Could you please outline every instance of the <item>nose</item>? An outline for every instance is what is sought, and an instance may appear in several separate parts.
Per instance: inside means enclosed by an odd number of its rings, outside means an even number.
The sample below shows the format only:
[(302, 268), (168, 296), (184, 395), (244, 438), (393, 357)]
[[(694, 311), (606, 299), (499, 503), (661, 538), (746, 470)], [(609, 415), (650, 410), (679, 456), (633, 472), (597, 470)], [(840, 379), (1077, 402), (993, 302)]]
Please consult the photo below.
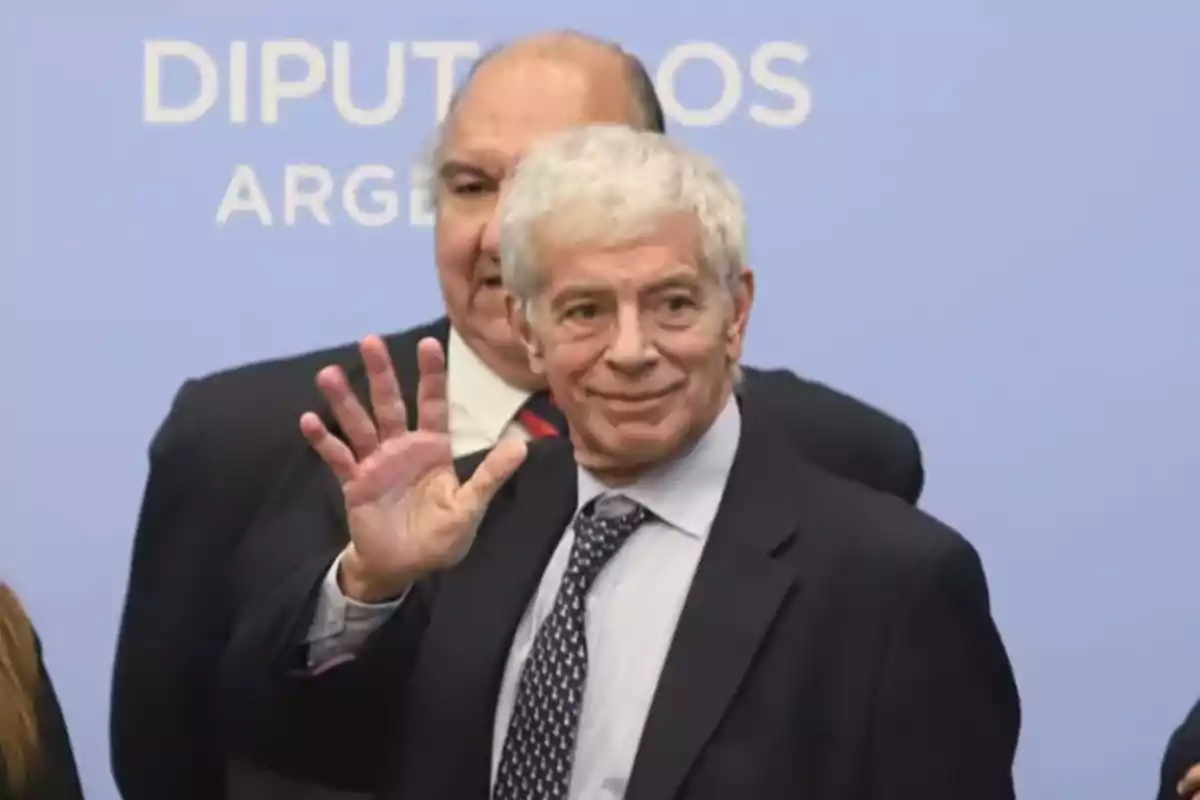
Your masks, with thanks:
[(612, 340), (606, 355), (610, 368), (628, 374), (640, 374), (655, 365), (660, 355), (651, 337), (646, 336), (639, 307), (635, 304), (622, 304), (618, 310)]
[(500, 214), (503, 197), (502, 193), (493, 205), (484, 224), (480, 240), (480, 248), (482, 255), (498, 264), (500, 259)]

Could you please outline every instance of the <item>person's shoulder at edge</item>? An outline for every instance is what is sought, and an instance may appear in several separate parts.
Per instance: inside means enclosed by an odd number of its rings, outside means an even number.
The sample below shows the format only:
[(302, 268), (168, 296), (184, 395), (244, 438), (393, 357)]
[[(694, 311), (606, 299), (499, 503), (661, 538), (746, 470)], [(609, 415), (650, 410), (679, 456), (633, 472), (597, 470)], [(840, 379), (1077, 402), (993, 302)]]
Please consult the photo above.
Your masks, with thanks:
[(21, 800), (82, 800), (83, 794), (71, 738), (47, 663), (43, 641), (37, 630), (29, 623), (37, 672), (37, 681), (33, 697), (33, 710), (36, 723), (36, 752), (24, 791), (12, 796), (2, 757), (0, 759), (0, 800), (11, 797)]
[(1200, 764), (1200, 701), (1199, 699), (1172, 734), (1167, 745), (1160, 770), (1160, 781), (1159, 800), (1167, 800), (1178, 797), (1177, 786), (1190, 769)]

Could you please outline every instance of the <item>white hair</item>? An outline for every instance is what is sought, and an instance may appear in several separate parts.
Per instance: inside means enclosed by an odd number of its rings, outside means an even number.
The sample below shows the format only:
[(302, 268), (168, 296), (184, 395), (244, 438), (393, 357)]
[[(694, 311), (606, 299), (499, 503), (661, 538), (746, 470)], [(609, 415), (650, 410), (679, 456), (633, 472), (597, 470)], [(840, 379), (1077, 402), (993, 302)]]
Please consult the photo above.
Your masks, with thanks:
[(518, 164), (501, 204), (499, 231), (502, 277), (506, 288), (527, 307), (539, 288), (541, 251), (547, 246), (621, 245), (645, 235), (666, 218), (679, 214), (693, 215), (700, 229), (702, 266), (731, 292), (746, 261), (746, 218), (740, 192), (710, 159), (691, 151), (662, 134), (619, 125), (596, 125), (573, 128), (538, 140)]

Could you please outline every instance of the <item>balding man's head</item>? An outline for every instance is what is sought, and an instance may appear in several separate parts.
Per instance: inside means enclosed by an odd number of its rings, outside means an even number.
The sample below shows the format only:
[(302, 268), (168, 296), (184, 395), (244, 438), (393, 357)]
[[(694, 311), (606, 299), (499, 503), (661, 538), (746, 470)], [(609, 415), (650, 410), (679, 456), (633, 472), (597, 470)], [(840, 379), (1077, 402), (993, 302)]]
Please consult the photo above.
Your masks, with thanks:
[(539, 138), (571, 127), (599, 123), (615, 123), (662, 132), (664, 119), (653, 86), (641, 63), (617, 45), (578, 33), (561, 31), (528, 36), (492, 50), (478, 60), (452, 102), (435, 152), (436, 256), (446, 308), (453, 324), (475, 353), (510, 383), (527, 386), (534, 380), (527, 367), (526, 353), (508, 323), (501, 284), (495, 212), (507, 178), (525, 151)]
[(525, 58), (557, 61), (564, 64), (573, 64), (584, 70), (592, 71), (597, 79), (603, 78), (619, 82), (627, 92), (630, 105), (628, 124), (636, 128), (661, 133), (665, 132), (664, 113), (651, 77), (640, 59), (624, 50), (617, 43), (574, 31), (565, 30), (539, 33), (493, 47), (474, 62), (461, 87), (451, 99), (447, 116), (452, 116), (462, 94), (470, 85), (477, 74), (493, 62)]

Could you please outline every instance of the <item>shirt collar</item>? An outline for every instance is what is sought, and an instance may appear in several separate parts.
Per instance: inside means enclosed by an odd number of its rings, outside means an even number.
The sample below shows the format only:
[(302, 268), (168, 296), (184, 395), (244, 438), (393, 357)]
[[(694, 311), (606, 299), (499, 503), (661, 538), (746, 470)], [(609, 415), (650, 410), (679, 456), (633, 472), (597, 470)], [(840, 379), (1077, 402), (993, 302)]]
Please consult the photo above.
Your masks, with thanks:
[(621, 494), (642, 505), (664, 522), (696, 538), (706, 538), (717, 512), (739, 443), (741, 426), (739, 409), (735, 398), (731, 396), (711, 427), (687, 454), (655, 470), (616, 492), (606, 487), (591, 473), (582, 467), (578, 468), (578, 510), (602, 494)]
[(476, 433), (491, 441), (499, 441), (505, 429), (528, 398), (531, 393), (509, 385), (482, 361), (451, 325), (447, 346), (447, 394), (450, 405), (462, 411)]

